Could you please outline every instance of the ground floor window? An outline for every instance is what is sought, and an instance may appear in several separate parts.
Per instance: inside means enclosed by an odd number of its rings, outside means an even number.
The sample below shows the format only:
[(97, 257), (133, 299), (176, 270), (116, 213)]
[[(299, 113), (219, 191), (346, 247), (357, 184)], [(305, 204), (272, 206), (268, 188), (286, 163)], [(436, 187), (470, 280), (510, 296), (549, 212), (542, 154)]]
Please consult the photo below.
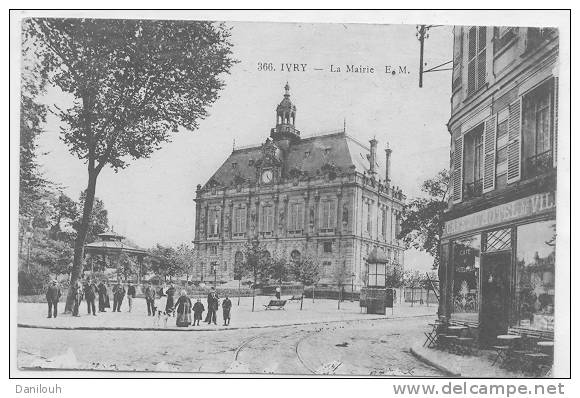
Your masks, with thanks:
[(542, 330), (554, 330), (554, 292), (555, 258), (556, 224), (555, 220), (550, 220), (523, 225), (517, 227), (517, 252), (516, 275), (516, 314), (518, 326), (528, 328)]
[(457, 240), (453, 244), (453, 274), (452, 297), (452, 310), (453, 318), (471, 321), (477, 321), (479, 313), (479, 277), (481, 250), (481, 239), (479, 234), (474, 236)]

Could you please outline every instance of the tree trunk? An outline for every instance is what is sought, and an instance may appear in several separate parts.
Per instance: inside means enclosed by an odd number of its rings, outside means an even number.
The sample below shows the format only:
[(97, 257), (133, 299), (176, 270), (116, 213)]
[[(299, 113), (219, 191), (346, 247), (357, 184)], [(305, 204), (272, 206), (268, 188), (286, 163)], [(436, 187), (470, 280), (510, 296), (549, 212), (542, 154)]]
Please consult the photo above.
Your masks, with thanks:
[(342, 299), (342, 290), (340, 286), (339, 287), (338, 305), (338, 310), (340, 310), (340, 303)]
[(312, 292), (312, 301), (314, 304), (315, 300), (315, 285), (313, 285)]
[(252, 290), (252, 312), (254, 312), (255, 302), (255, 288), (253, 285)]
[(90, 217), (92, 212), (94, 201), (96, 188), (96, 184), (98, 173), (94, 171), (89, 171), (89, 176), (87, 188), (85, 194), (85, 198), (83, 206), (83, 215), (75, 241), (74, 250), (74, 256), (70, 284), (65, 307), (65, 312), (71, 312), (74, 299), (73, 289), (72, 288), (80, 277), (82, 273), (82, 263), (84, 255), (84, 246), (90, 223)]
[(302, 310), (303, 306), (303, 302), (305, 290), (305, 286), (303, 284), (303, 288), (301, 298), (300, 310)]

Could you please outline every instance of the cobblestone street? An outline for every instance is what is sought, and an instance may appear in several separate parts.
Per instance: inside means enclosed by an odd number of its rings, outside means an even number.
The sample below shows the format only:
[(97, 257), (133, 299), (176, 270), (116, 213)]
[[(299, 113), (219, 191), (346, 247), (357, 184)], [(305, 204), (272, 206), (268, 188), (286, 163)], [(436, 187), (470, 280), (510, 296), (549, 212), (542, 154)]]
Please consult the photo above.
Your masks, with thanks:
[(18, 328), (18, 366), (24, 370), (46, 365), (48, 359), (61, 368), (103, 370), (237, 373), (371, 375), (400, 376), (442, 376), (438, 371), (421, 363), (407, 351), (411, 345), (421, 339), (425, 318), (367, 320), (269, 328), (189, 332), (173, 331), (120, 331), (32, 329)]

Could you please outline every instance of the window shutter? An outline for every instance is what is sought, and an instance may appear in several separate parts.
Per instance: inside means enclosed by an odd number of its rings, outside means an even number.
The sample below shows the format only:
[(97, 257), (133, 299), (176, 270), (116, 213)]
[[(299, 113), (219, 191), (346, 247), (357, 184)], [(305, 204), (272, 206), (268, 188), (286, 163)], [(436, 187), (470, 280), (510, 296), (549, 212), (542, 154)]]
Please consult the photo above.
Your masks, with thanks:
[(510, 104), (509, 109), (508, 134), (508, 160), (507, 183), (509, 184), (520, 180), (521, 176), (521, 118), (522, 108), (521, 99), (518, 99)]
[(487, 29), (486, 27), (479, 27), (478, 38), (478, 45), (477, 68), (477, 87), (478, 89), (484, 85), (486, 80), (486, 47), (487, 41), (486, 37)]
[(559, 78), (555, 76), (554, 80), (553, 103), (554, 103), (553, 112), (553, 121), (554, 125), (553, 132), (554, 141), (553, 148), (553, 166), (556, 167), (557, 165), (557, 160), (558, 138), (558, 88)]
[(462, 174), (463, 156), (463, 136), (461, 136), (455, 140), (454, 157), (453, 190), (453, 201), (457, 203), (462, 200), (463, 172)]
[(496, 154), (496, 136), (497, 116), (493, 116), (485, 122), (484, 141), (484, 167), (483, 188), (483, 192), (487, 192), (495, 189), (495, 176)]

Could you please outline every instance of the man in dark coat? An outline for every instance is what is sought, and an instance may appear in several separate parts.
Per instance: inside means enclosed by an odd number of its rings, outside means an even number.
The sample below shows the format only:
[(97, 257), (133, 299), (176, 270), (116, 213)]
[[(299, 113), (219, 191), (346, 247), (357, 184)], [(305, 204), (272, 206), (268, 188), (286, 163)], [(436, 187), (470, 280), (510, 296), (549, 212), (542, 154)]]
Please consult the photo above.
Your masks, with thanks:
[(228, 296), (226, 294), (226, 296), (222, 303), (224, 326), (228, 326), (230, 322), (231, 315), (231, 311), (232, 303)]
[(97, 292), (97, 287), (94, 283), (89, 280), (85, 283), (84, 288), (84, 296), (87, 303), (87, 308), (89, 316), (92, 313), (93, 316), (96, 316), (95, 301), (96, 296)]
[(113, 289), (114, 299), (113, 308), (113, 312), (120, 312), (121, 305), (125, 295), (126, 291), (123, 285), (119, 282), (118, 282)]
[(136, 291), (135, 286), (133, 286), (131, 282), (128, 283), (127, 294), (129, 308), (128, 312), (130, 312), (132, 311), (133, 301), (136, 296)]
[(56, 280), (52, 280), (48, 288), (46, 293), (46, 297), (48, 305), (48, 318), (57, 317), (57, 310), (58, 302), (61, 296), (61, 292)]
[(99, 302), (99, 312), (106, 312), (105, 308), (110, 308), (110, 304), (108, 292), (107, 287), (104, 281), (101, 281), (98, 286)]
[(82, 284), (80, 280), (77, 280), (73, 287), (73, 304), (72, 315), (76, 317), (80, 316), (79, 312), (79, 308), (81, 303), (83, 299), (83, 288)]
[(174, 297), (176, 290), (173, 283), (172, 283), (165, 293), (167, 297), (166, 308), (164, 309), (167, 314), (175, 316), (175, 312), (173, 310), (175, 305), (175, 301)]
[(155, 316), (155, 302), (156, 292), (150, 282), (149, 282), (145, 290), (145, 295), (147, 307), (148, 315), (151, 316)]
[(205, 321), (209, 324), (213, 323), (217, 325), (217, 312), (219, 305), (219, 298), (215, 290), (215, 287), (212, 287), (210, 292), (207, 297), (208, 309), (207, 315)]

